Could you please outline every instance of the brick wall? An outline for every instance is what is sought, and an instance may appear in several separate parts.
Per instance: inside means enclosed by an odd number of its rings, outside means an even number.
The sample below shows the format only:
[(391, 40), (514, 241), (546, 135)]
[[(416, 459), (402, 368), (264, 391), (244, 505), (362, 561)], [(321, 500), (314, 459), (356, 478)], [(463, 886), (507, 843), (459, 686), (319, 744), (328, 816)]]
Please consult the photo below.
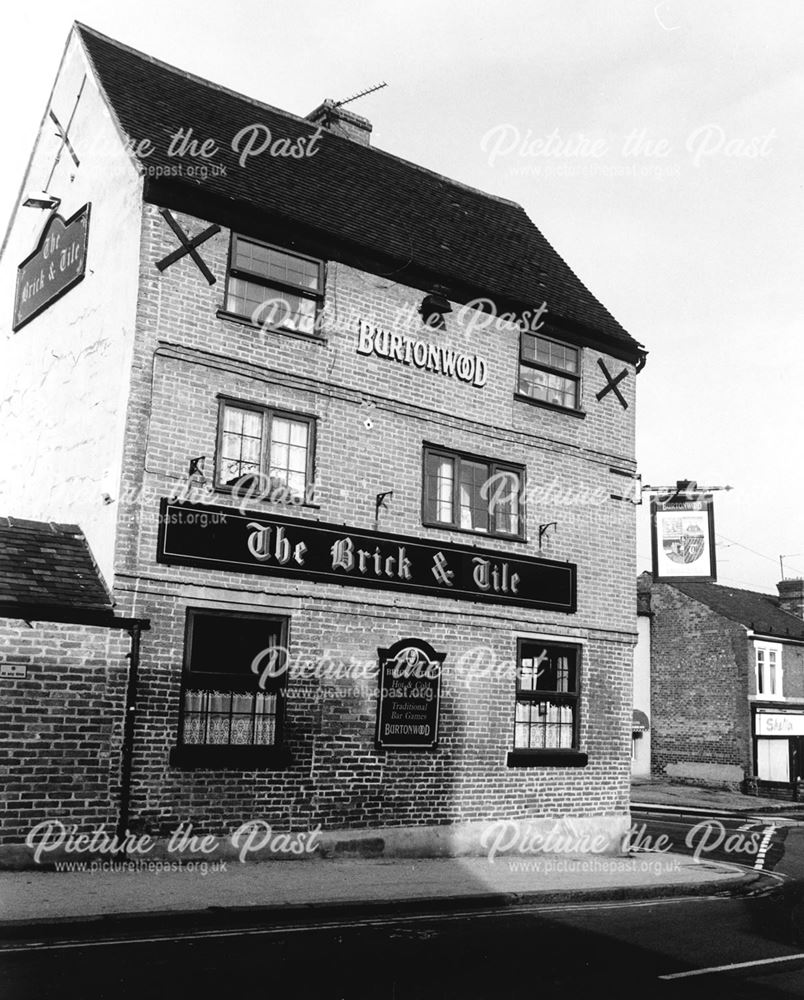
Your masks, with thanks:
[(26, 665), (26, 678), (0, 677), (0, 844), (21, 843), (32, 826), (47, 818), (85, 828), (106, 825), (112, 829), (117, 818), (121, 735), (128, 663), (129, 637), (123, 632), (93, 627), (36, 623), (30, 629), (22, 622), (0, 621), (0, 663)]
[(654, 584), (652, 590), (651, 671), (652, 771), (661, 775), (672, 765), (711, 765), (711, 774), (724, 773), (723, 767), (735, 766), (750, 774), (750, 722), (748, 700), (748, 643), (745, 627), (720, 616), (667, 584)]
[[(153, 263), (174, 248), (175, 239), (154, 206), (144, 206), (138, 327), (118, 522), (116, 596), (123, 612), (151, 618), (153, 629), (144, 638), (131, 812), (144, 829), (166, 833), (183, 819), (216, 833), (257, 814), (284, 828), (322, 822), (325, 828), (439, 824), (503, 817), (624, 815), (628, 811), (635, 561), (633, 507), (624, 503), (527, 505), (527, 542), (483, 538), (421, 526), (421, 470), (423, 441), (526, 465), (528, 487), (556, 482), (565, 494), (582, 488), (621, 494), (623, 481), (609, 467), (633, 469), (634, 370), (620, 385), (630, 405), (625, 411), (611, 393), (598, 403), (594, 394), (603, 384), (595, 350), (583, 352), (583, 420), (514, 401), (519, 337), (510, 323), (469, 332), (473, 320), (455, 302), (444, 332), (402, 332), (486, 359), (489, 379), (483, 388), (357, 352), (358, 320), (398, 330), (400, 310), (421, 302), (421, 291), (331, 261), (326, 267), (327, 322), (318, 341), (261, 330), (216, 315), (223, 306), (229, 234), (225, 229), (199, 250), (218, 281), (210, 287), (187, 256), (160, 275)], [(395, 490), (381, 530), (578, 563), (578, 614), (568, 615), (157, 564), (158, 500), (182, 481), (190, 457), (205, 454), (210, 478), (216, 444), (218, 393), (316, 416), (316, 507), (283, 507), (279, 513), (373, 529), (375, 494)], [(446, 655), (439, 748), (413, 753), (375, 749), (376, 697), (371, 686), (288, 683), (286, 729), (293, 762), (283, 771), (181, 771), (167, 762), (177, 734), (185, 619), (187, 607), (264, 611), (289, 617), (291, 655), (376, 659), (376, 650), (406, 636), (421, 636)], [(514, 660), (517, 636), (539, 633), (584, 642), (579, 748), (590, 754), (587, 768), (507, 768), (504, 760), (513, 743), (514, 679), (459, 675), (460, 656), (472, 647), (486, 646), (498, 662)], [(179, 213), (180, 224), (191, 236), (208, 223)], [(538, 526), (559, 521), (538, 548)], [(618, 372), (624, 364), (607, 357), (608, 369)], [(277, 510), (266, 501), (255, 509)]]

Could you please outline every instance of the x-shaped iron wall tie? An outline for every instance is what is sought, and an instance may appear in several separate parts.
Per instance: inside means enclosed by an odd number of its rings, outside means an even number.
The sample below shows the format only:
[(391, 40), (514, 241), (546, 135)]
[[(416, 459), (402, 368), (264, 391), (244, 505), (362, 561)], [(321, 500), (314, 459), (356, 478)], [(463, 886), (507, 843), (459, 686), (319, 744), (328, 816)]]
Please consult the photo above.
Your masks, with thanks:
[(216, 279), (198, 253), (196, 247), (205, 242), (220, 231), (220, 226), (212, 225), (191, 239), (186, 234), (167, 209), (159, 209), (160, 213), (178, 238), (181, 246), (156, 263), (157, 270), (163, 271), (178, 260), (189, 254), (210, 285), (216, 284)]
[(62, 151), (66, 147), (72, 158), (76, 167), (80, 167), (80, 161), (69, 139), (69, 134), (82, 94), (86, 80), (86, 76), (84, 76), (72, 111), (66, 126), (62, 126), (53, 110), (49, 108), (49, 116), (56, 126), (58, 137), (61, 141), (58, 149), (47, 181), (44, 190), (48, 191), (56, 169), (61, 157)]
[(598, 359), (598, 364), (602, 371), (607, 381), (607, 385), (595, 395), (599, 402), (604, 396), (613, 391), (624, 409), (628, 409), (628, 403), (618, 388), (618, 384), (628, 375), (628, 369), (624, 368), (616, 377), (612, 377), (605, 364), (602, 359)]

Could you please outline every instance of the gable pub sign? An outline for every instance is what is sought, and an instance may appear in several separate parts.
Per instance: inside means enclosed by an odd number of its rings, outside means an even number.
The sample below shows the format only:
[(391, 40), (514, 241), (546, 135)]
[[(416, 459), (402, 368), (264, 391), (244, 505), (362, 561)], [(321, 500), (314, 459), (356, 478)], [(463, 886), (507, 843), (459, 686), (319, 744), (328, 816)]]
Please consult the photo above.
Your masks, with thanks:
[(85, 275), (90, 204), (88, 203), (66, 221), (57, 213), (51, 215), (45, 225), (36, 248), (18, 267), (12, 329), (16, 331), (49, 307), (53, 302), (81, 281)]

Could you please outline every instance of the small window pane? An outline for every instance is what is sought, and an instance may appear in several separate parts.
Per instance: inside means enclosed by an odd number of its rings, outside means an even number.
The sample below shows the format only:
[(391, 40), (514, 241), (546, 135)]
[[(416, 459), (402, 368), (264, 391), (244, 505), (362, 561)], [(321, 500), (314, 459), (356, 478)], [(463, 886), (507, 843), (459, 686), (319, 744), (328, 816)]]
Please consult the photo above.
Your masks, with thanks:
[(231, 485), (237, 482), (243, 477), (258, 472), (262, 446), (262, 415), (254, 411), (228, 405), (224, 407), (223, 422), (224, 431), (222, 435), (219, 478), (220, 485)]
[[(269, 474), (272, 480), (285, 485), (293, 495), (302, 495), (306, 488), (306, 478), (309, 456), (309, 424), (305, 421), (298, 421), (283, 417), (273, 417), (271, 427), (271, 444)], [(303, 442), (298, 444), (289, 442)]]
[(461, 459), (459, 473), (459, 495), (460, 527), (478, 531), (487, 532), (489, 527), (489, 512), (488, 499), (484, 500), (482, 496), (482, 488), (489, 478), (489, 466), (484, 464)]

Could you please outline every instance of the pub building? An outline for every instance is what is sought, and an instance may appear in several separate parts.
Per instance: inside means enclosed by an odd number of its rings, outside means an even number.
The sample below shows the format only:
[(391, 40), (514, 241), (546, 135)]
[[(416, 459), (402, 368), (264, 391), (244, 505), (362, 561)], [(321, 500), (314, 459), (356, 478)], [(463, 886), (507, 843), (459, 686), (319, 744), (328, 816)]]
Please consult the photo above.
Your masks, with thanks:
[[(646, 352), (590, 293), (517, 204), (463, 185), (371, 146), (369, 121), (328, 99), (304, 119), (187, 74), (76, 23), (69, 38), (0, 258), (6, 365), (1, 410), (7, 442), (5, 516), (80, 526), (109, 587), (116, 617), (147, 624), (134, 666), (69, 650), (71, 668), (60, 667), (59, 624), (27, 659), (27, 677), (0, 677), (35, 704), (53, 683), (108, 694), (103, 713), (62, 736), (106, 760), (110, 782), (90, 785), (65, 756), (66, 782), (44, 773), (35, 809), (11, 811), (3, 842), (19, 843), (39, 815), (86, 827), (98, 813), (97, 795), (124, 798), (126, 827), (163, 836), (188, 821), (197, 832), (221, 835), (255, 817), (280, 831), (322, 830), (336, 840), (413, 853), (481, 851), (488, 823), (509, 818), (549, 832), (559, 819), (611, 845), (628, 829), (635, 558), (633, 503), (635, 383)], [(28, 764), (43, 750), (33, 737), (24, 744)]]

